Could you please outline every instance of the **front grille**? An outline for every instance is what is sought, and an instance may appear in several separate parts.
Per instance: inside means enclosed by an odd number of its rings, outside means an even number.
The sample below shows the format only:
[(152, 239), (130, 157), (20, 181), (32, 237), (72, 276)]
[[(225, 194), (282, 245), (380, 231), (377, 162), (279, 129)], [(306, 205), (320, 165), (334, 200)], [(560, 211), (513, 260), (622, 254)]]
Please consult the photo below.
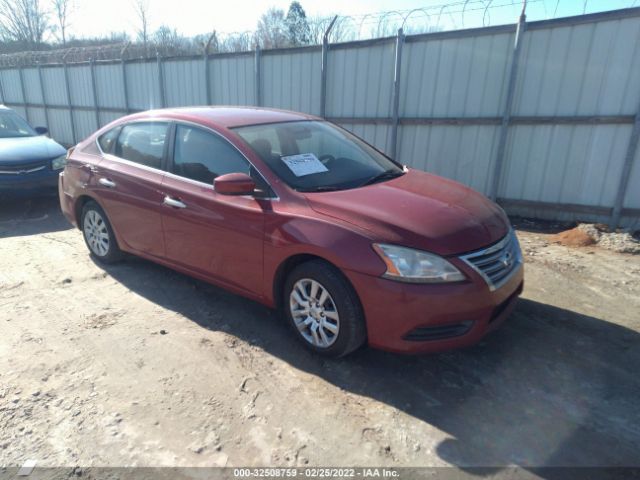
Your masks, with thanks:
[(485, 249), (461, 256), (460, 258), (468, 264), (483, 277), (492, 291), (500, 287), (507, 282), (511, 275), (518, 270), (522, 263), (522, 257), (518, 241), (512, 229), (504, 238), (497, 243)]
[(466, 334), (470, 329), (472, 325), (473, 321), (465, 321), (460, 323), (454, 324), (425, 327), (416, 328), (404, 336), (404, 339), (410, 341), (422, 341), (439, 340), (456, 337)]
[(0, 174), (9, 175), (19, 175), (37, 172), (47, 168), (49, 161), (47, 160), (39, 160), (41, 161), (33, 162), (16, 164), (12, 164), (0, 163)]

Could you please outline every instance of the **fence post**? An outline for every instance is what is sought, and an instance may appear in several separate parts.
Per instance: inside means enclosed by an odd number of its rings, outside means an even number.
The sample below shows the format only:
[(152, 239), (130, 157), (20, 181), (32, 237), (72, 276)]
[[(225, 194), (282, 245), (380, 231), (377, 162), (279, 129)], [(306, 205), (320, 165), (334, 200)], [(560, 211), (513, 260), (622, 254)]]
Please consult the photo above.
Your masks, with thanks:
[(402, 48), (404, 41), (403, 29), (401, 27), (397, 33), (395, 52), (394, 81), (392, 112), (391, 140), (390, 153), (391, 158), (396, 159), (397, 157), (397, 141), (399, 122), (399, 108), (400, 86), (401, 65), (402, 53)]
[(210, 84), (209, 60), (209, 55), (207, 50), (203, 56), (204, 69), (205, 77), (205, 84), (206, 104), (210, 105), (212, 104)]
[(28, 123), (30, 123), (29, 112), (27, 104), (27, 100), (25, 92), (24, 81), (23, 67), (21, 65), (18, 70), (19, 74), (21, 92), (22, 96), (23, 104), (25, 111), (25, 118)]
[(257, 43), (255, 49), (254, 62), (255, 84), (255, 100), (256, 106), (262, 106), (261, 71), (261, 51), (260, 47)]
[(121, 72), (123, 84), (123, 90), (125, 110), (128, 115), (131, 111), (129, 103), (129, 94), (127, 81), (126, 66), (125, 53), (131, 43), (127, 43), (121, 52)]
[(207, 105), (212, 105), (212, 95), (210, 85), (210, 71), (209, 52), (211, 43), (216, 35), (215, 30), (210, 36), (205, 46), (203, 58), (205, 78), (205, 85), (206, 101)]
[(638, 149), (638, 145), (640, 137), (640, 104), (635, 114), (635, 119), (628, 145), (621, 175), (612, 214), (609, 225), (610, 230), (614, 231), (618, 227), (622, 213), (623, 206), (626, 194), (634, 160)]
[(337, 19), (337, 14), (332, 20), (325, 32), (323, 36), (321, 63), (321, 75), (320, 116), (325, 118), (326, 114), (326, 103), (327, 81), (328, 54), (329, 48), (329, 44), (328, 37)]
[(38, 74), (41, 93), (42, 97), (44, 113), (45, 115), (46, 127), (50, 130), (51, 123), (49, 119), (49, 115), (44, 85), (42, 74), (42, 68), (39, 62), (37, 67), (38, 71)]
[(0, 72), (0, 104), (4, 104), (6, 102), (5, 97), (3, 82), (1, 71)]
[(160, 104), (161, 108), (166, 107), (166, 103), (165, 90), (164, 82), (163, 65), (162, 58), (159, 52), (156, 53), (158, 76), (158, 84), (159, 88)]
[(75, 145), (77, 142), (77, 137), (75, 120), (74, 115), (74, 111), (71, 96), (71, 92), (69, 80), (68, 70), (68, 66), (66, 60), (66, 53), (63, 59), (63, 67), (65, 82), (67, 100), (69, 109), (72, 134), (72, 141)]
[(512, 108), (517, 77), (522, 40), (522, 36), (526, 28), (525, 1), (517, 26), (514, 43), (512, 57), (512, 62), (507, 87), (507, 91), (504, 109), (500, 129), (496, 157), (494, 167), (491, 187), (489, 195), (492, 200), (496, 201), (501, 180), (505, 153), (506, 143)]
[(92, 87), (93, 100), (94, 104), (96, 123), (96, 129), (100, 129), (100, 113), (98, 100), (97, 87), (95, 72), (95, 60), (91, 58), (90, 63), (90, 68)]

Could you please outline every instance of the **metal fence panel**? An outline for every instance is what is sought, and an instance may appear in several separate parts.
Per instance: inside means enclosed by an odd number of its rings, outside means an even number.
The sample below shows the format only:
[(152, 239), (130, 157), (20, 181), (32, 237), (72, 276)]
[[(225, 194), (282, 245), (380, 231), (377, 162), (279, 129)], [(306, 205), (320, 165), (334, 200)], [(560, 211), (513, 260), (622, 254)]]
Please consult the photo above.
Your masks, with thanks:
[(72, 105), (83, 107), (93, 107), (94, 103), (92, 90), (91, 71), (90, 66), (86, 65), (79, 66), (68, 66), (68, 73)]
[(389, 147), (390, 127), (389, 125), (381, 124), (376, 124), (372, 125), (368, 124), (363, 124), (344, 122), (339, 122), (340, 126), (348, 130), (366, 141), (380, 150), (386, 153)]
[(509, 33), (501, 34), (411, 42), (404, 45), (403, 54), (401, 84), (400, 115), (410, 117), (429, 116), (433, 117), (464, 116), (470, 117), (499, 116), (503, 110), (514, 35)]
[(393, 40), (382, 45), (378, 44), (363, 48), (354, 47), (334, 49), (330, 50), (328, 58), (327, 89), (327, 105), (326, 114), (330, 117), (390, 117), (392, 113), (392, 97), (394, 72), (395, 44)]
[(15, 103), (16, 104), (23, 103), (22, 93), (20, 83), (20, 72), (16, 69), (4, 69), (0, 71), (0, 79), (2, 83), (4, 97), (2, 102), (9, 104)]
[(125, 102), (124, 89), (121, 64), (109, 64), (105, 65), (95, 64), (95, 71), (96, 83), (98, 103), (100, 107), (115, 108), (121, 108), (124, 113), (125, 107)]
[(261, 60), (262, 75), (261, 73), (263, 106), (299, 111), (316, 115), (320, 113), (321, 51), (304, 51), (300, 52), (277, 54), (263, 54)]
[(50, 105), (67, 105), (65, 81), (63, 68), (59, 67), (48, 67), (46, 68), (42, 67), (42, 74), (43, 86), (47, 103)]
[(159, 84), (157, 63), (155, 62), (131, 63), (126, 63), (127, 83), (130, 106), (132, 109), (143, 110), (158, 108), (161, 106), (161, 100), (159, 88)]
[(45, 112), (43, 108), (35, 107), (27, 107), (27, 113), (31, 125), (36, 126), (47, 126), (48, 123), (46, 117)]
[(523, 59), (516, 89), (514, 111), (516, 115), (632, 115), (640, 102), (640, 50), (637, 46), (640, 35), (640, 23), (637, 18), (529, 31), (523, 38)]
[(245, 54), (236, 56), (212, 57), (209, 61), (211, 89), (212, 95), (212, 103), (218, 105), (256, 105), (255, 92), (254, 56)]
[[(629, 179), (621, 215), (626, 224), (640, 221), (640, 151), (636, 151), (629, 175), (622, 179), (627, 151), (634, 154), (631, 132), (640, 99), (640, 8), (573, 18), (523, 24), (518, 63), (513, 63), (515, 28), (511, 26), (413, 36), (330, 45), (327, 51), (325, 115), (387, 153), (396, 151), (398, 160), (412, 167), (427, 170), (461, 182), (487, 194), (497, 193), (510, 212), (563, 220), (587, 219), (601, 221), (617, 218), (621, 206), (616, 201)], [(67, 66), (77, 140), (126, 113), (126, 97), (131, 111), (162, 107), (201, 104), (244, 105), (261, 105), (319, 114), (322, 110), (322, 52), (317, 48), (215, 55), (205, 58), (167, 59), (72, 65)], [(72, 143), (73, 139), (63, 66), (0, 68), (4, 102), (35, 125), (48, 125), (53, 137), (64, 143)], [(401, 54), (396, 64), (396, 47)]]
[(78, 110), (74, 110), (73, 115), (76, 126), (76, 133), (79, 140), (86, 138), (100, 127), (96, 124), (96, 120), (95, 113), (91, 111)]
[(166, 91), (165, 96), (167, 102), (167, 106), (202, 105), (206, 105), (206, 84), (204, 68), (204, 64), (202, 60), (190, 60), (186, 61), (163, 61), (164, 83)]
[(37, 68), (23, 68), (22, 76), (24, 83), (24, 90), (27, 102), (34, 104), (42, 104), (43, 102), (42, 91), (40, 85), (39, 73)]
[(624, 204), (624, 207), (640, 209), (640, 148), (636, 153), (629, 181), (629, 186), (626, 193)]
[(125, 115), (125, 112), (102, 111), (100, 113), (100, 121), (101, 127), (106, 125), (111, 122), (116, 120)]
[(49, 122), (48, 129), (49, 127), (50, 136), (59, 142), (65, 145), (74, 145), (71, 122), (69, 112), (69, 110), (63, 109), (52, 109), (48, 111)]
[(405, 125), (400, 128), (399, 137), (399, 151), (398, 160), (410, 167), (434, 173), (463, 183), (483, 193), (488, 194), (491, 179), (490, 174), (497, 144), (499, 127), (491, 125), (452, 126), (450, 125)]
[(506, 198), (560, 203), (610, 207), (614, 202), (627, 145), (631, 130), (631, 125), (543, 125), (541, 126), (517, 126), (512, 128), (508, 146), (508, 159), (499, 196)]

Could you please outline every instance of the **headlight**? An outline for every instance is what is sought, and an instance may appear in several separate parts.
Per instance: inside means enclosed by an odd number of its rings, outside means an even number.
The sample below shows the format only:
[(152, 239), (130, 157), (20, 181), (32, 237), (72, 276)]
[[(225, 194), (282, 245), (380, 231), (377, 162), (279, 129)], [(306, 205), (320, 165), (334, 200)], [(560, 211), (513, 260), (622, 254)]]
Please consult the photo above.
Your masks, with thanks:
[(464, 280), (465, 276), (454, 266), (443, 258), (437, 255), (422, 251), (404, 247), (384, 244), (374, 244), (373, 248), (385, 263), (388, 268), (383, 277), (400, 281), (418, 283), (437, 283), (454, 282)]
[(63, 169), (66, 165), (66, 154), (65, 154), (56, 158), (51, 161), (51, 166), (52, 170), (59, 170)]

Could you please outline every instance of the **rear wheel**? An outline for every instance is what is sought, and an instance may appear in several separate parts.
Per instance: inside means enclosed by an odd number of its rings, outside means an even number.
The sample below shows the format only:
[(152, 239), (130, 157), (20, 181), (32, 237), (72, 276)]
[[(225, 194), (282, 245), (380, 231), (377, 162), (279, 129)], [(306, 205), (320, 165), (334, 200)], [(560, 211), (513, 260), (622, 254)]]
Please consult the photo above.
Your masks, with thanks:
[(122, 253), (119, 248), (112, 228), (104, 211), (95, 201), (88, 201), (83, 208), (81, 218), (81, 225), (85, 242), (90, 251), (93, 256), (102, 262), (107, 263), (112, 263), (122, 259)]
[(366, 329), (363, 315), (359, 300), (353, 288), (340, 271), (325, 262), (314, 260), (297, 266), (289, 275), (285, 283), (283, 302), (285, 313), (296, 335), (306, 347), (320, 354), (333, 357), (341, 357), (359, 348), (366, 341)]

